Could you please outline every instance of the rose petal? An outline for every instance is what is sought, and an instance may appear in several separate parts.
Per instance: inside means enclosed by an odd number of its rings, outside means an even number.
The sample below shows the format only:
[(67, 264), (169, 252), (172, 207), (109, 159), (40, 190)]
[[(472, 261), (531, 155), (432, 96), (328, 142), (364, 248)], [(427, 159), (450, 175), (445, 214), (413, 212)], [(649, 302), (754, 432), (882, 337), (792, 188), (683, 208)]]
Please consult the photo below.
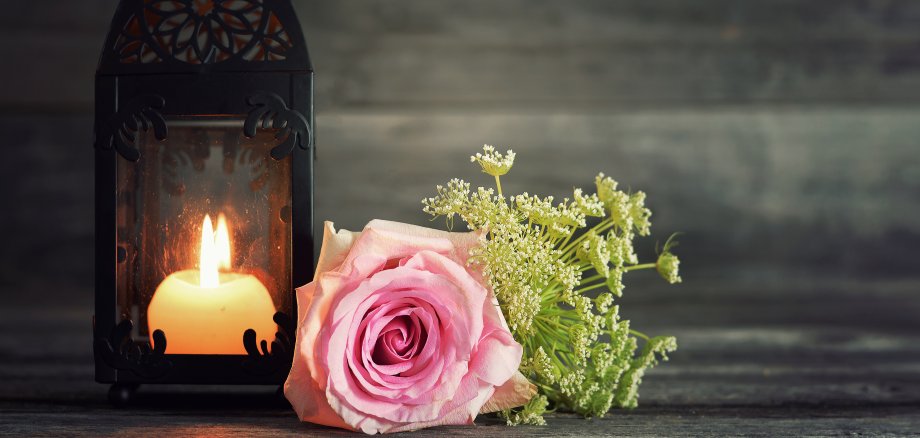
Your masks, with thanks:
[[(400, 322), (412, 312), (412, 308), (404, 308), (395, 313), (387, 313), (386, 315), (372, 321), (368, 327), (361, 334), (364, 338), (362, 345), (356, 345), (356, 353), (362, 360), (364, 367), (372, 369), (384, 375), (394, 376), (407, 370), (413, 366), (413, 362), (401, 357), (394, 351), (389, 350), (385, 342), (387, 334), (391, 332), (406, 331), (405, 322)], [(370, 320), (375, 313), (371, 312), (361, 325)], [(388, 332), (381, 334), (384, 330), (389, 330)]]
[(291, 369), (284, 385), (284, 393), (301, 420), (324, 425), (349, 429), (354, 428), (344, 422), (328, 403), (320, 386), (315, 379), (316, 374), (311, 370), (316, 368), (308, 364), (308, 360), (314, 358), (312, 342), (306, 342), (307, 339), (313, 340), (303, 335), (310, 325), (304, 323), (313, 300), (315, 287), (313, 282), (297, 290), (299, 330), (295, 347), (296, 352)]
[(340, 266), (345, 259), (355, 240), (359, 237), (361, 233), (348, 231), (343, 229), (336, 232), (333, 222), (324, 221), (324, 231), (323, 242), (318, 260), (314, 278), (325, 272)]
[[(418, 401), (417, 399), (438, 385), (438, 374), (442, 372), (443, 365), (433, 362), (433, 358), (444, 359), (454, 357), (453, 348), (440, 349), (440, 339), (444, 334), (438, 329), (440, 320), (436, 315), (449, 313), (451, 308), (443, 305), (433, 307), (430, 303), (420, 300), (426, 294), (422, 291), (400, 290), (398, 283), (378, 286), (391, 277), (406, 281), (403, 277), (409, 274), (389, 273), (375, 276), (375, 282), (370, 282), (352, 293), (356, 295), (369, 290), (377, 289), (355, 310), (355, 315), (365, 314), (373, 318), (373, 311), (366, 312), (374, 303), (373, 298), (386, 297), (396, 303), (405, 301), (414, 303), (416, 307), (428, 310), (419, 313), (425, 326), (429, 327), (428, 340), (414, 363), (414, 367), (406, 371), (403, 377), (396, 377), (372, 374), (370, 368), (360, 366), (355, 341), (363, 331), (367, 319), (352, 320), (347, 333), (338, 333), (339, 339), (347, 343), (351, 353), (348, 358), (348, 365), (363, 389), (375, 395), (396, 398), (402, 402)], [(456, 385), (449, 380), (442, 379), (440, 386), (450, 390)], [(465, 325), (459, 324), (456, 329), (463, 330)], [(438, 279), (428, 274), (429, 281)], [(412, 280), (418, 284), (422, 284), (423, 280)], [(381, 385), (377, 387), (372, 380)], [(415, 273), (421, 275), (426, 273)]]
[(468, 385), (463, 385), (464, 390), (458, 392), (456, 402), (446, 405), (439, 418), (426, 422), (421, 422), (391, 426), (380, 433), (390, 433), (419, 430), (419, 429), (444, 425), (469, 425), (473, 423), (478, 412), (478, 406), (482, 406), (494, 392), (494, 387), (487, 385), (474, 385), (471, 380)]
[(476, 353), (470, 363), (470, 371), (480, 379), (494, 386), (501, 386), (511, 378), (518, 370), (524, 348), (514, 340), (509, 332), (501, 330), (492, 330), (479, 341)]
[[(453, 249), (451, 258), (455, 260), (466, 261), (469, 257), (469, 251), (480, 244), (480, 239), (483, 234), (481, 230), (469, 232), (450, 232), (403, 223), (376, 219), (370, 222), (364, 229), (372, 229), (383, 232), (392, 233), (398, 239), (406, 239), (406, 236), (424, 238), (446, 239), (451, 242)], [(429, 248), (417, 247), (416, 252)]]
[[(432, 295), (429, 290), (449, 291), (456, 288), (441, 277), (428, 272), (412, 270), (404, 267), (398, 267), (390, 270), (380, 271), (333, 305), (333, 325), (321, 335), (319, 355), (326, 359), (328, 380), (327, 395), (330, 405), (336, 408), (346, 402), (359, 411), (373, 412), (380, 418), (403, 422), (429, 421), (437, 416), (441, 406), (448, 401), (468, 371), (467, 361), (454, 359), (469, 356), (468, 343), (462, 341), (470, 334), (465, 322), (471, 319), (481, 321), (483, 316), (473, 317), (462, 312), (479, 310), (481, 316), (482, 303), (477, 307), (465, 303), (460, 292)], [(434, 340), (434, 330), (429, 331), (429, 339), (419, 358), (425, 357), (429, 348), (437, 350), (440, 354), (433, 357), (438, 359), (424, 369), (415, 385), (395, 390), (373, 385), (365, 368), (355, 361), (354, 345), (361, 322), (360, 317), (349, 320), (346, 315), (365, 315), (373, 303), (368, 296), (384, 295), (393, 299), (416, 298), (434, 306), (441, 329), (439, 336), (446, 340), (439, 347)], [(370, 393), (389, 397), (390, 403), (382, 401)], [(402, 400), (413, 402), (412, 409), (407, 409)], [(352, 313), (339, 312), (343, 308), (352, 308)], [(459, 344), (465, 350), (454, 350)], [(417, 289), (407, 289), (412, 285)]]
[(500, 386), (496, 388), (495, 392), (489, 399), (480, 409), (479, 414), (495, 412), (522, 406), (528, 402), (537, 392), (536, 386), (529, 381), (522, 373), (516, 372), (512, 378)]

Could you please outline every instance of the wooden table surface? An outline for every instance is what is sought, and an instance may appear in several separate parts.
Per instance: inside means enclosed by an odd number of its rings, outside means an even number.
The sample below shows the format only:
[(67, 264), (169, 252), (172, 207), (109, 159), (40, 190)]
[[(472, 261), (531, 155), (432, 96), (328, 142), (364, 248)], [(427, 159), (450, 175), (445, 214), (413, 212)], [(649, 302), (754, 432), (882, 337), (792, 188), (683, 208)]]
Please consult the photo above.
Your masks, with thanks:
[[(920, 433), (920, 327), (916, 297), (918, 282), (828, 282), (820, 286), (804, 284), (779, 290), (747, 283), (727, 284), (711, 278), (706, 289), (692, 283), (671, 289), (647, 281), (638, 281), (622, 304), (624, 314), (651, 333), (670, 333), (678, 336), (680, 347), (671, 360), (648, 374), (641, 388), (640, 407), (631, 411), (615, 410), (603, 419), (584, 420), (570, 415), (552, 415), (546, 427), (505, 428), (496, 418), (479, 418), (476, 427), (444, 427), (421, 432), (416, 436), (451, 434), (462, 436), (584, 436), (607, 435), (670, 436), (728, 435), (906, 435)], [(299, 423), (292, 410), (275, 397), (273, 387), (224, 387), (142, 386), (132, 407), (115, 409), (106, 400), (107, 385), (93, 383), (90, 338), (90, 307), (87, 302), (70, 305), (41, 308), (18, 305), (0, 309), (0, 434), (21, 435), (221, 435), (322, 436), (340, 432)], [(877, 298), (870, 303), (860, 298), (870, 291)], [(704, 276), (690, 274), (696, 282), (704, 281)], [(88, 291), (74, 291), (76, 295), (86, 296)]]

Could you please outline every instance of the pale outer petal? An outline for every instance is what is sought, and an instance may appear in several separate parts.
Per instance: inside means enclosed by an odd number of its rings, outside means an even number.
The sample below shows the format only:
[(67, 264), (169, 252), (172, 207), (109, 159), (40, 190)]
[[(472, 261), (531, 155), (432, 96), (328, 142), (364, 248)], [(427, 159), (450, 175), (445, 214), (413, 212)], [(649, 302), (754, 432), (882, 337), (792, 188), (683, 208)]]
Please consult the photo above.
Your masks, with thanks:
[(502, 386), (498, 387), (493, 395), (481, 408), (479, 412), (481, 414), (489, 413), (521, 406), (527, 403), (537, 393), (537, 389), (521, 372), (516, 372), (514, 376)]
[(320, 274), (335, 268), (342, 264), (355, 241), (361, 234), (361, 232), (354, 232), (342, 229), (337, 232), (334, 227), (334, 223), (330, 221), (325, 221), (323, 241), (314, 277), (314, 281)]
[[(303, 337), (298, 336), (292, 368), (284, 384), (284, 394), (301, 420), (329, 426), (351, 429), (332, 409), (329, 405), (319, 386), (310, 372), (306, 357), (300, 350), (302, 346), (299, 339)], [(298, 304), (300, 308), (299, 313), (302, 319), (309, 305), (315, 284), (311, 283), (298, 289)]]
[(372, 228), (376, 230), (393, 232), (413, 236), (427, 238), (437, 238), (448, 239), (454, 246), (457, 252), (458, 259), (466, 261), (469, 257), (469, 252), (473, 247), (477, 246), (482, 235), (482, 231), (462, 232), (450, 232), (397, 222), (375, 219), (368, 224), (365, 229)]
[[(319, 382), (323, 378), (318, 376), (316, 365), (311, 362), (314, 358), (315, 334), (319, 329), (319, 321), (314, 321), (317, 310), (313, 302), (316, 298), (316, 281), (296, 289), (296, 296), (298, 307), (298, 331), (295, 343), (295, 352), (291, 370), (284, 385), (284, 393), (301, 420), (334, 427), (355, 430), (347, 424), (330, 407)], [(321, 262), (325, 261), (327, 267), (335, 259), (344, 257), (357, 234), (346, 231), (336, 233), (331, 222), (326, 222), (325, 226), (323, 247), (320, 258)], [(307, 321), (309, 313), (315, 317)]]

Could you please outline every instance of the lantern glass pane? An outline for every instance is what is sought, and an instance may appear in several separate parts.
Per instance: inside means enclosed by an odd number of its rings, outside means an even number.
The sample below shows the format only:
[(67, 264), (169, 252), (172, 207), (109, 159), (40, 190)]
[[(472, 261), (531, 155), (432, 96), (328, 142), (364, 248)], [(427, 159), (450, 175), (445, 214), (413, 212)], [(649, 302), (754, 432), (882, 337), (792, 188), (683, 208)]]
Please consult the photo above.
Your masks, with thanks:
[(291, 156), (276, 161), (269, 153), (278, 142), (275, 129), (259, 130), (254, 139), (243, 135), (243, 116), (190, 116), (167, 119), (168, 139), (157, 141), (152, 131), (140, 132), (136, 142), (141, 158), (134, 163), (119, 156), (117, 167), (117, 300), (118, 318), (136, 320), (134, 340), (147, 342), (154, 330), (163, 330), (167, 341), (166, 354), (245, 354), (243, 332), (250, 328), (256, 331), (257, 339), (271, 342), (277, 329), (271, 317), (278, 310), (291, 316)]

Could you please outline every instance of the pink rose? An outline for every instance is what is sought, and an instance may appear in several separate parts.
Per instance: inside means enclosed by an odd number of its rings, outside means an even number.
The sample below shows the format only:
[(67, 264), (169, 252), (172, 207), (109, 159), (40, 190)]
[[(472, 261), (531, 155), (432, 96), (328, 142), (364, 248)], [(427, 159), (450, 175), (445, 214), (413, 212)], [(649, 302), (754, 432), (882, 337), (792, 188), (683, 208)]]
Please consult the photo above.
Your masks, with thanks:
[(478, 414), (523, 405), (534, 393), (534, 388), (518, 371), (523, 347), (514, 340), (492, 294), (479, 275), (465, 265), (471, 248), (478, 245), (480, 233), (449, 233), (405, 224), (376, 220), (369, 223), (361, 233), (334, 230), (332, 223), (326, 221), (323, 245), (314, 281), (297, 290), (299, 321), (294, 362), (283, 391), (302, 421), (373, 433), (396, 432), (450, 424), (471, 424)]

